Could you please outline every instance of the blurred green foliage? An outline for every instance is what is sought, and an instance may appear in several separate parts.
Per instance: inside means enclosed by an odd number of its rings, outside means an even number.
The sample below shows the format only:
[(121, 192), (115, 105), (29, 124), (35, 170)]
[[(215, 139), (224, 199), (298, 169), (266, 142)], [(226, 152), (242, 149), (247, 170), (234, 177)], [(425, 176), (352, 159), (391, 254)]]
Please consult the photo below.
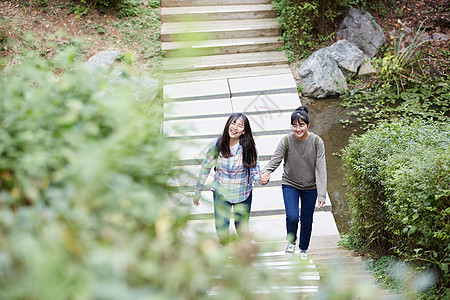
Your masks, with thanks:
[(417, 268), (435, 271), (439, 276), (439, 286), (444, 289), (449, 289), (450, 277), (449, 267), (450, 261), (450, 185), (450, 126), (448, 122), (428, 121), (416, 119), (405, 119), (381, 124), (376, 128), (368, 131), (360, 137), (353, 136), (343, 152), (343, 159), (350, 191), (349, 204), (353, 220), (352, 226), (346, 243), (359, 252), (371, 254), (375, 257), (394, 255), (403, 260), (413, 262)]
[[(161, 102), (149, 97), (136, 99), (136, 95), (148, 95), (138, 81), (129, 76), (126, 69), (111, 73), (104, 69), (93, 68), (76, 61), (76, 50), (69, 47), (49, 60), (31, 54), (18, 65), (9, 65), (1, 71), (0, 82), (0, 299), (204, 299), (212, 290), (218, 299), (253, 299), (257, 296), (251, 292), (258, 287), (270, 287), (271, 278), (264, 269), (253, 267), (249, 241), (236, 242), (230, 248), (218, 246), (215, 237), (199, 233), (195, 234), (188, 226), (189, 210), (174, 202), (178, 190), (170, 184), (179, 173), (178, 168), (171, 168), (178, 156), (171, 141), (161, 133), (162, 107)], [(267, 299), (282, 299), (272, 293)]]

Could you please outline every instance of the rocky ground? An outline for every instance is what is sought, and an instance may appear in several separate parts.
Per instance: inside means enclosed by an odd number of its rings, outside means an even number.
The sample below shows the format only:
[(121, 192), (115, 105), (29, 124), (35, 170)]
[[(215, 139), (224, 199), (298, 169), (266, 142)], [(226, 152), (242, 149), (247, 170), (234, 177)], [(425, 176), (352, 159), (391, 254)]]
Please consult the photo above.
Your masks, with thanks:
[[(117, 50), (136, 53), (138, 64), (145, 65), (154, 58), (158, 56), (158, 49), (154, 49), (154, 45), (147, 45), (151, 39), (156, 40), (159, 35), (157, 26), (151, 26), (145, 29), (145, 36), (134, 36), (133, 27), (137, 28), (145, 26), (144, 22), (139, 23), (138, 18), (132, 18), (120, 19), (115, 12), (109, 11), (99, 12), (95, 9), (91, 9), (80, 16), (80, 12), (76, 12), (74, 1), (28, 1), (33, 4), (26, 7), (27, 1), (21, 0), (6, 0), (0, 2), (0, 16), (6, 17), (9, 21), (6, 39), (9, 41), (9, 45), (0, 50), (0, 56), (12, 58), (16, 53), (16, 44), (27, 44), (27, 33), (32, 33), (34, 37), (33, 47), (40, 50), (43, 56), (50, 57), (59, 49), (68, 44), (76, 42), (75, 37), (82, 38), (87, 42), (83, 54), (87, 58), (102, 50)], [(389, 51), (393, 41), (398, 39), (401, 34), (405, 35), (403, 47), (408, 46), (422, 22), (426, 29), (423, 39), (431, 40), (424, 44), (422, 49), (432, 72), (439, 74), (447, 74), (448, 70), (449, 47), (450, 35), (450, 0), (393, 0), (396, 4), (392, 9), (383, 6), (373, 9), (367, 8), (385, 32), (387, 40), (385, 46), (380, 53)]]
[[(82, 54), (86, 60), (97, 52), (105, 50), (118, 50), (124, 53), (134, 53), (136, 57), (136, 64), (141, 66), (156, 67), (151, 58), (157, 57), (160, 50), (155, 44), (159, 36), (158, 15), (158, 9), (150, 10), (150, 13), (143, 18), (119, 18), (117, 12), (110, 10), (100, 12), (94, 8), (80, 12), (77, 8), (74, 1), (63, 1), (59, 0), (47, 1), (29, 1), (32, 5), (26, 5), (28, 1), (18, 0), (5, 0), (0, 2), (0, 16), (9, 21), (5, 24), (0, 22), (0, 26), (7, 26), (7, 46), (0, 50), (0, 57), (13, 57), (21, 46), (31, 49), (39, 50), (42, 56), (50, 57), (56, 52), (67, 45), (77, 43), (82, 44)], [(0, 35), (0, 46), (2, 38)]]
[(448, 65), (450, 37), (450, 0), (401, 0), (391, 9), (386, 11), (386, 14), (381, 14), (376, 11), (370, 11), (378, 23), (384, 30), (386, 34), (386, 47), (383, 51), (388, 51), (395, 40), (399, 40), (400, 36), (404, 35), (402, 48), (406, 47), (410, 44), (421, 25), (425, 30), (420, 41), (427, 41), (422, 45), (421, 49), (427, 58), (428, 66), (433, 75), (448, 74)]

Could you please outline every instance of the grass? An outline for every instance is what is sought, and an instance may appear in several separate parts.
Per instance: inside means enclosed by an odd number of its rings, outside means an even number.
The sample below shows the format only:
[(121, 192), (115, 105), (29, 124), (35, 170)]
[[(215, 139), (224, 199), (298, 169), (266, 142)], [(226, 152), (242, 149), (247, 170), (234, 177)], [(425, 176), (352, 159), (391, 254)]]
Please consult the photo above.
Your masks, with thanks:
[(433, 272), (429, 270), (415, 270), (409, 266), (408, 262), (401, 261), (392, 256), (384, 256), (377, 259), (370, 259), (366, 260), (366, 267), (373, 272), (374, 276), (381, 287), (395, 293), (404, 295), (406, 299), (421, 299), (425, 300), (436, 299), (447, 299), (449, 291), (440, 291), (433, 286), (435, 282), (436, 278)]
[(91, 56), (103, 50), (120, 50), (127, 59), (126, 62), (130, 64), (134, 72), (149, 74), (153, 77), (160, 78), (162, 69), (161, 64), (160, 26), (161, 24), (159, 11), (160, 1), (128, 0), (129, 5), (121, 7), (117, 10), (98, 11), (92, 8), (84, 12), (74, 10), (74, 1), (55, 1), (44, 1), (39, 5), (35, 2), (31, 7), (27, 1), (7, 1), (0, 3), (0, 9), (5, 17), (9, 16), (6, 22), (0, 15), (0, 60), (0, 68), (11, 62), (13, 58), (17, 60), (26, 57), (29, 51), (36, 51), (46, 58), (50, 58), (69, 45), (74, 44), (80, 45), (78, 56), (80, 60), (85, 61)]
[(114, 27), (122, 33), (123, 37), (123, 41), (131, 48), (140, 50), (136, 53), (138, 62), (144, 64), (145, 68), (149, 68), (155, 70), (159, 75), (161, 71), (161, 58), (162, 54), (160, 40), (160, 26), (161, 24), (159, 12), (158, 10), (148, 6), (140, 6), (137, 13), (139, 17), (130, 17), (124, 18), (114, 23)]

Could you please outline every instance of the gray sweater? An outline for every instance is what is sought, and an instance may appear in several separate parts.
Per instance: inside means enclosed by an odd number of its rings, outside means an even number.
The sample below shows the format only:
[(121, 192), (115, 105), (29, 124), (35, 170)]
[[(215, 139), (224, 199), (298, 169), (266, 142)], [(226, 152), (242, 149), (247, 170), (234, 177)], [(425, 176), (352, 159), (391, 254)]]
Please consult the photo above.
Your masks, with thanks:
[[(318, 202), (325, 201), (327, 188), (327, 179), (325, 153), (325, 147), (322, 139), (314, 133), (310, 132), (309, 138), (304, 141), (299, 141), (292, 132), (288, 136), (289, 149), (287, 162), (284, 163), (284, 169), (282, 177), (282, 184), (291, 186), (301, 190), (313, 189), (317, 188), (318, 192)], [(279, 143), (270, 161), (261, 173), (267, 171), (272, 173), (280, 164), (285, 155), (285, 139), (283, 138)], [(315, 143), (316, 135), (318, 139), (317, 149), (316, 150)]]

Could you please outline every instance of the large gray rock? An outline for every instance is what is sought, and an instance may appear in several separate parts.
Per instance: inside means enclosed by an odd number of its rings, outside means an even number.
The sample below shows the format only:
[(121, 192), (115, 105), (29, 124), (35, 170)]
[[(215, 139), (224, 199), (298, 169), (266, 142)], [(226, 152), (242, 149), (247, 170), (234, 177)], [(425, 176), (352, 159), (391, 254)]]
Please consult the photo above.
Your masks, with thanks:
[(433, 36), (433, 40), (435, 40), (437, 42), (447, 42), (450, 38), (450, 36), (445, 34), (438, 33), (434, 33)]
[(112, 71), (110, 81), (112, 83), (122, 84), (126, 83), (131, 87), (134, 95), (137, 101), (152, 101), (156, 99), (158, 95), (161, 90), (161, 83), (156, 79), (152, 77), (146, 76), (137, 77), (135, 76), (130, 76), (125, 72), (122, 71), (121, 67), (115, 67)]
[(96, 67), (110, 67), (115, 60), (121, 53), (120, 51), (102, 51), (98, 53), (89, 58), (86, 64), (89, 65)]
[(386, 38), (381, 28), (375, 21), (368, 11), (362, 14), (358, 9), (351, 8), (348, 15), (344, 18), (336, 35), (341, 39), (345, 39), (353, 43), (367, 55), (371, 57), (375, 56), (378, 52), (380, 48), (384, 43)]
[(315, 52), (306, 60), (301, 65), (299, 69), (300, 83), (303, 88), (303, 95), (308, 97), (317, 98), (321, 98), (334, 97), (338, 96), (347, 89), (346, 78), (354, 76), (358, 71), (358, 69), (363, 62), (365, 57), (363, 52), (352, 43), (345, 40), (341, 40), (331, 46)]
[(346, 40), (342, 40), (333, 44), (329, 49), (329, 53), (333, 59), (337, 62), (342, 71), (346, 77), (352, 77), (357, 73), (358, 69), (364, 60), (364, 54), (362, 50), (361, 50), (352, 43)]
[(358, 73), (357, 75), (360, 76), (371, 75), (376, 74), (376, 70), (375, 69), (368, 58), (366, 58), (363, 62), (359, 68)]
[(157, 96), (161, 89), (161, 85), (159, 81), (157, 79), (147, 76), (143, 77), (131, 77), (131, 78), (135, 84), (133, 88), (134, 94), (137, 100), (140, 101), (151, 101), (155, 100)]
[(324, 98), (335, 97), (347, 89), (346, 78), (339, 67), (337, 62), (333, 58), (329, 51), (329, 48), (324, 48), (315, 52), (302, 63), (298, 70), (300, 77), (300, 84), (303, 88), (302, 92), (304, 96), (315, 98)]

